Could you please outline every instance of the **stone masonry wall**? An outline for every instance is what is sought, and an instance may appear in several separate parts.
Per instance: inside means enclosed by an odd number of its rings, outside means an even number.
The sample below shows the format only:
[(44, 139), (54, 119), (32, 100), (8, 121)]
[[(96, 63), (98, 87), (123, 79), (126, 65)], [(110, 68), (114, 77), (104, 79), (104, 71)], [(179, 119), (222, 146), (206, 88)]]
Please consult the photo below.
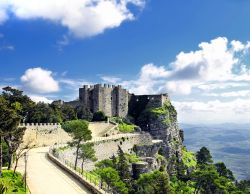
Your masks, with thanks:
[[(128, 153), (132, 153), (134, 145), (152, 145), (152, 139), (150, 135), (146, 133), (142, 133), (144, 134), (139, 134), (131, 135), (128, 137), (123, 137), (125, 138), (120, 137), (112, 139), (112, 138), (108, 140), (98, 141), (94, 142), (94, 148), (96, 153), (95, 154), (99, 161), (104, 159), (108, 159), (114, 155), (112, 154), (116, 155), (118, 150), (118, 144), (122, 149), (123, 151)], [(59, 153), (59, 158), (68, 160), (73, 164), (75, 160), (75, 149), (68, 148), (70, 149), (62, 149)], [(94, 166), (93, 162), (87, 162), (84, 162), (84, 169), (87, 170), (93, 170)], [(78, 161), (78, 165), (80, 168), (81, 164), (81, 161)]]
[(108, 116), (113, 116), (126, 117), (128, 112), (128, 91), (124, 89), (120, 86), (109, 85), (105, 84), (104, 85), (98, 84), (95, 85), (90, 86), (84, 85), (82, 89), (81, 87), (79, 90), (79, 102), (93, 112), (102, 111)]
[(25, 144), (32, 141), (32, 145), (33, 143), (36, 147), (43, 146), (51, 146), (55, 144), (61, 144), (66, 143), (71, 140), (70, 136), (62, 129), (60, 124), (52, 124), (54, 123), (49, 124), (37, 123), (36, 124), (30, 123), (26, 124), (20, 124), (20, 127), (26, 127), (26, 130), (23, 138), (24, 144)]

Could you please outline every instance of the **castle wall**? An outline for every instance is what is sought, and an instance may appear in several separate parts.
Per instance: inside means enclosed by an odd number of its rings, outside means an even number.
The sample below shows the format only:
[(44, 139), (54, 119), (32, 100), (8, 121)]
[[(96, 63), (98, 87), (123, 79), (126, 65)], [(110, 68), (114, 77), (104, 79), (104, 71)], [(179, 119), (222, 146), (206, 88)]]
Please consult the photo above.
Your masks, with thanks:
[(116, 116), (125, 118), (128, 114), (130, 108), (129, 104), (131, 104), (130, 101), (133, 101), (132, 104), (136, 104), (143, 102), (145, 107), (149, 108), (150, 107), (161, 107), (168, 97), (167, 94), (155, 95), (136, 95), (130, 94), (127, 90), (122, 88), (120, 85), (116, 86), (104, 84), (105, 85), (97, 84), (90, 87), (86, 85), (79, 89), (79, 103), (77, 104), (74, 100), (72, 104), (78, 105), (80, 103), (87, 107), (92, 112), (102, 111), (108, 116)]
[(100, 109), (101, 110), (108, 116), (113, 116), (112, 113), (112, 91), (113, 89), (109, 87), (105, 84), (104, 87), (101, 88), (101, 93), (102, 101)]
[[(125, 153), (133, 153), (133, 149), (135, 145), (153, 145), (151, 136), (149, 134), (145, 133), (146, 134), (130, 134), (127, 138), (124, 134), (124, 137), (120, 136), (122, 137), (117, 136), (117, 138), (110, 137), (110, 140), (109, 138), (94, 142), (95, 156), (97, 157), (98, 161), (111, 158), (113, 155), (117, 155), (118, 147), (119, 145)], [(59, 157), (59, 158), (63, 159), (67, 158), (72, 164), (74, 163), (75, 155), (74, 156), (75, 150), (76, 149), (70, 148), (69, 149), (63, 150), (58, 153)], [(94, 168), (94, 163), (87, 161), (85, 162), (84, 163), (84, 169), (87, 170), (93, 170)], [(80, 167), (81, 165), (81, 161), (79, 160), (78, 166)]]
[(114, 89), (113, 89), (111, 94), (112, 98), (111, 105), (112, 111), (112, 115), (118, 115), (118, 110), (117, 112), (118, 109), (117, 104), (118, 106), (117, 100), (118, 102), (117, 95), (117, 88), (116, 88)]
[(128, 94), (127, 90), (123, 89), (119, 86), (118, 87), (118, 95), (117, 99), (118, 103), (117, 112), (117, 116), (122, 117), (126, 117), (128, 113)]
[(164, 102), (168, 99), (168, 96), (165, 94), (162, 94), (158, 95), (146, 95), (149, 101), (148, 100), (147, 108), (152, 108), (159, 107), (163, 106)]
[(23, 123), (19, 125), (21, 126), (19, 127), (26, 127), (25, 133), (23, 139), (23, 143), (26, 144), (30, 142), (32, 142), (32, 146), (33, 144), (37, 147), (44, 146), (51, 146), (55, 144), (59, 144), (66, 143), (71, 140), (71, 137), (62, 129), (60, 124), (54, 123)]
[(101, 88), (99, 83), (98, 85), (95, 85), (93, 90), (92, 93), (92, 101), (93, 105), (92, 103), (93, 112), (96, 112), (100, 110), (100, 104), (102, 103), (101, 94), (100, 96), (101, 90), (100, 92)]

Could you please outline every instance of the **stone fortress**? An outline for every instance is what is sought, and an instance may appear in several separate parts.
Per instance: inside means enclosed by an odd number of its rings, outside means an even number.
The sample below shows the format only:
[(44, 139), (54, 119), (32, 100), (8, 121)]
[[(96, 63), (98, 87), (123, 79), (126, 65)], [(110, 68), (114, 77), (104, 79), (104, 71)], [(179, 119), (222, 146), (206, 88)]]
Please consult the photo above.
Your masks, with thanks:
[[(144, 163), (133, 164), (135, 169), (141, 172), (141, 171), (145, 172), (150, 169), (158, 169), (165, 161), (157, 162), (156, 155), (161, 148), (163, 154), (166, 158), (181, 157), (181, 153), (183, 138), (183, 133), (181, 129), (179, 129), (177, 119), (177, 114), (173, 106), (171, 105), (170, 100), (167, 94), (151, 95), (136, 95), (130, 93), (119, 85), (117, 86), (105, 84), (98, 84), (94, 85), (85, 85), (81, 88), (79, 88), (79, 99), (74, 101), (66, 102), (59, 100), (52, 103), (62, 104), (64, 103), (74, 107), (83, 106), (90, 110), (93, 114), (98, 111), (103, 111), (108, 117), (122, 117), (138, 126), (140, 128), (135, 133), (129, 134), (124, 133), (119, 134), (119, 131), (115, 130), (118, 134), (114, 134), (112, 129), (107, 132), (113, 132), (108, 135), (105, 128), (105, 133), (102, 135), (98, 135), (90, 140), (94, 144), (94, 148), (96, 152), (96, 157), (100, 160), (112, 157), (112, 155), (117, 153), (118, 145), (126, 152), (131, 153), (135, 152), (141, 159)], [(43, 146), (47, 145), (62, 145), (68, 142), (70, 138), (66, 132), (64, 132), (60, 125), (50, 124), (26, 124), (27, 129), (26, 138), (31, 138), (35, 139), (37, 145)], [(74, 161), (74, 149), (66, 149), (57, 153), (56, 157), (62, 159), (67, 158), (72, 164)], [(95, 164), (86, 162), (85, 164), (86, 170), (93, 170)], [(106, 125), (115, 125), (111, 128), (117, 129), (118, 125), (117, 123), (113, 123), (108, 121)], [(102, 131), (99, 126), (97, 131)]]
[(94, 85), (85, 85), (81, 88), (79, 88), (79, 100), (68, 102), (65, 103), (75, 107), (81, 105), (82, 105), (89, 109), (93, 113), (99, 111), (103, 111), (107, 116), (112, 117), (119, 117), (126, 118), (130, 110), (128, 109), (132, 109), (132, 105), (141, 100), (146, 98), (147, 103), (147, 107), (161, 107), (168, 98), (168, 94), (152, 95), (135, 95), (130, 93), (120, 85), (116, 86), (107, 84), (101, 85), (103, 84), (98, 84)]
[[(103, 140), (94, 141), (94, 146), (98, 160), (106, 159), (117, 153), (118, 147), (119, 145), (124, 152), (132, 153), (134, 152), (145, 162), (137, 164), (134, 164), (136, 169), (140, 171), (144, 171), (157, 169), (165, 161), (157, 162), (156, 155), (161, 147), (164, 156), (167, 158), (180, 157), (181, 153), (183, 138), (182, 131), (179, 129), (177, 121), (177, 114), (173, 106), (171, 105), (170, 100), (167, 94), (149, 95), (136, 95), (130, 93), (119, 85), (117, 86), (105, 84), (97, 84), (95, 85), (85, 85), (81, 88), (79, 88), (79, 99), (77, 100), (65, 103), (74, 107), (83, 106), (90, 110), (93, 114), (98, 111), (103, 111), (107, 117), (119, 117), (126, 118), (126, 120), (133, 123), (139, 127), (138, 131), (132, 134), (125, 134), (111, 135), (102, 139)], [(57, 153), (57, 157), (62, 158), (68, 158), (74, 163), (73, 158), (74, 150), (68, 149), (61, 152)], [(94, 166), (93, 163), (85, 163), (84, 166), (85, 170), (93, 170)]]

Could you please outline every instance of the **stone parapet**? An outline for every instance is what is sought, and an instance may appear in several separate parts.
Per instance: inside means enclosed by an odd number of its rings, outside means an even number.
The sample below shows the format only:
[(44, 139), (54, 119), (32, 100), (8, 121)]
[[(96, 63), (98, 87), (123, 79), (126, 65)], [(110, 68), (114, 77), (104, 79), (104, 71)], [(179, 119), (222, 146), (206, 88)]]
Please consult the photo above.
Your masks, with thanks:
[(53, 162), (63, 170), (70, 174), (71, 176), (83, 185), (89, 189), (89, 191), (93, 192), (95, 194), (103, 194), (108, 193), (98, 187), (99, 183), (96, 185), (85, 179), (81, 174), (74, 170), (69, 167), (61, 161), (55, 157), (50, 153), (47, 154), (47, 155), (49, 159)]

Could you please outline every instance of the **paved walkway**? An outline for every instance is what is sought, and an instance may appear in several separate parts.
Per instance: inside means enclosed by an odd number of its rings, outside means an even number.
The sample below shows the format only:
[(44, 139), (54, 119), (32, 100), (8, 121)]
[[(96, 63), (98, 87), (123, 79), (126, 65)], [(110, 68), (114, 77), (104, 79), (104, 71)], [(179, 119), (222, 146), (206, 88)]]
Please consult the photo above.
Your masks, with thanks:
[[(48, 151), (48, 147), (44, 147), (42, 148), (37, 148), (33, 149), (29, 152), (28, 161), (27, 175), (28, 179), (27, 178), (28, 185), (32, 194), (90, 194), (90, 192), (78, 182), (65, 172), (62, 172), (60, 168), (53, 163), (45, 156)], [(17, 171), (23, 172), (24, 168), (24, 164), (23, 159), (20, 159), (20, 164)]]

